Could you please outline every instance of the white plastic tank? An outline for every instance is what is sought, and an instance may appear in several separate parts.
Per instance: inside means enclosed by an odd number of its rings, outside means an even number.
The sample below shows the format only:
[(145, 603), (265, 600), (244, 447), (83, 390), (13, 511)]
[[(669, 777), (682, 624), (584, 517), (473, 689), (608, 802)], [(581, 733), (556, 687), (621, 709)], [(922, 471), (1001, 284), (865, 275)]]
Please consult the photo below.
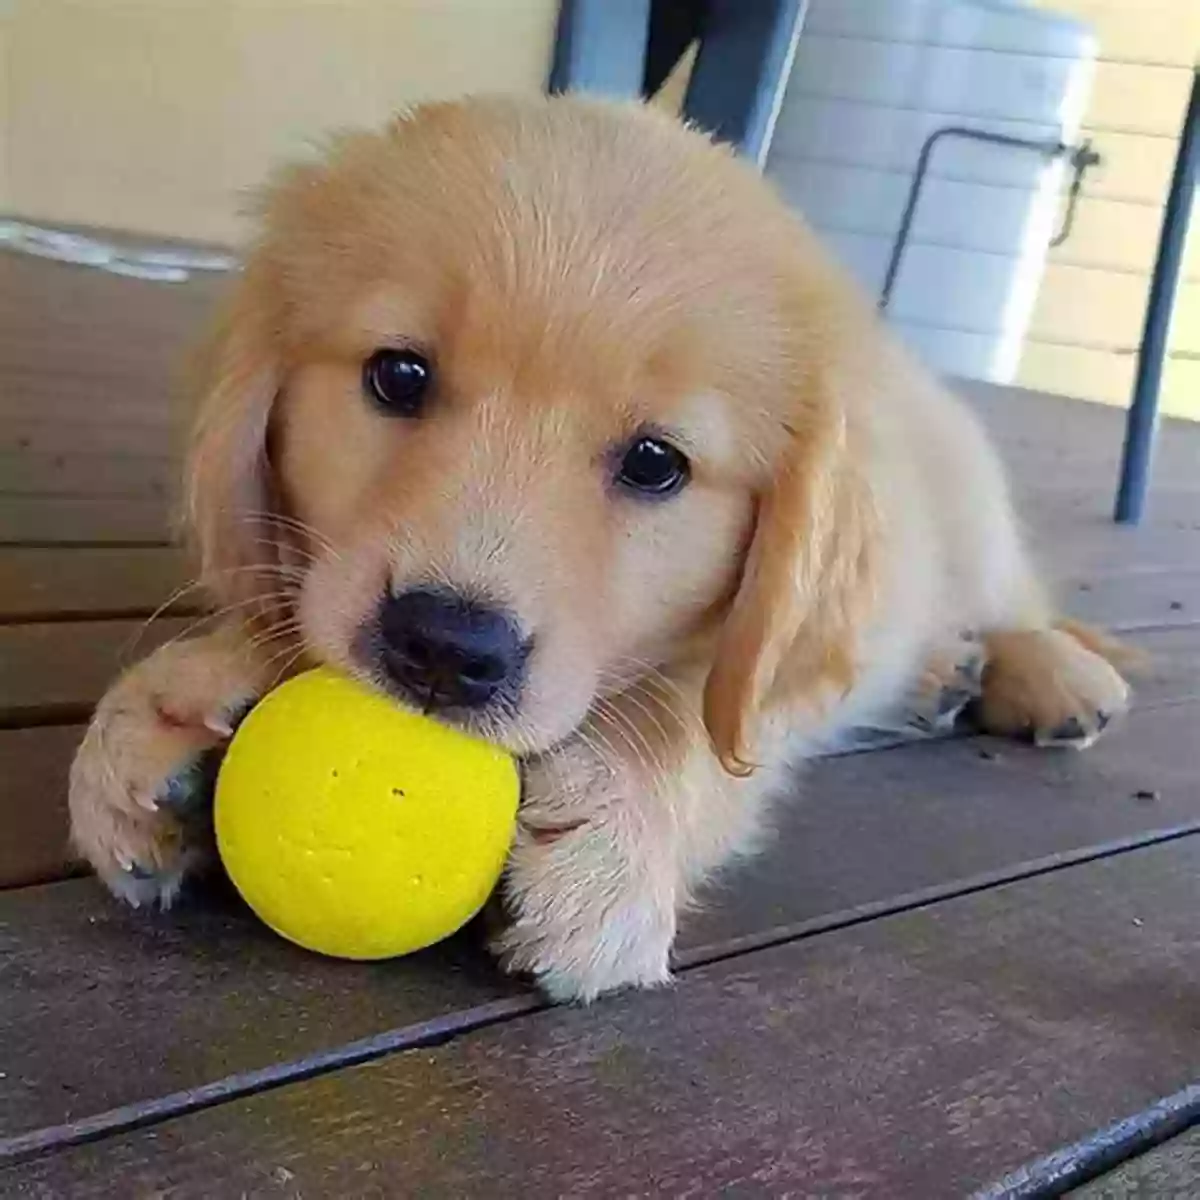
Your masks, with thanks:
[[(1095, 60), (1096, 45), (1087, 25), (1011, 0), (810, 0), (767, 158), (766, 173), (811, 222), (874, 298), (879, 295), (922, 144), (940, 126), (964, 126), (1041, 141), (1077, 142)], [(946, 373), (998, 382), (1013, 381), (1050, 246), (1058, 225), (1068, 164), (1027, 150), (944, 137), (935, 148), (888, 309), (888, 317), (930, 364)]]

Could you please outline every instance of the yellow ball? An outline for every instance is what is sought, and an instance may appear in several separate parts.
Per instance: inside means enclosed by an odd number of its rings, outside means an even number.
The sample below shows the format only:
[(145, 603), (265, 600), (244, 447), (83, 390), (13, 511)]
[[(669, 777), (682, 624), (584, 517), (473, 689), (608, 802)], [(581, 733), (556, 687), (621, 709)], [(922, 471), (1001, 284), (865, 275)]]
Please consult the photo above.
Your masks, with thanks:
[(499, 879), (514, 832), (520, 785), (514, 760), (504, 751), (398, 707), (386, 698), (328, 669), (317, 669), (285, 683), (256, 706), (236, 733), (218, 776), (214, 813), (218, 848), (229, 877), (252, 909), (276, 932), (310, 950), (347, 959), (380, 959), (413, 952), (451, 935), (479, 911)]

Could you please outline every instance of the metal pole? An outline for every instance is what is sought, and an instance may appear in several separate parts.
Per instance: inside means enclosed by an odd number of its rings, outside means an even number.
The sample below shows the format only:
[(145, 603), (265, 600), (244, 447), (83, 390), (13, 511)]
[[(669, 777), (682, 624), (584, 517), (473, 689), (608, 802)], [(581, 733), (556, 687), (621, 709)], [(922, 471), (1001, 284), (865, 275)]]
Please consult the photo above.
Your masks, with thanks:
[(1157, 258), (1148, 297), (1133, 398), (1128, 414), (1114, 518), (1118, 523), (1139, 524), (1145, 507), (1157, 426), (1162, 374), (1167, 355), (1169, 331), (1200, 166), (1200, 66), (1194, 72), (1190, 98), (1161, 229)]

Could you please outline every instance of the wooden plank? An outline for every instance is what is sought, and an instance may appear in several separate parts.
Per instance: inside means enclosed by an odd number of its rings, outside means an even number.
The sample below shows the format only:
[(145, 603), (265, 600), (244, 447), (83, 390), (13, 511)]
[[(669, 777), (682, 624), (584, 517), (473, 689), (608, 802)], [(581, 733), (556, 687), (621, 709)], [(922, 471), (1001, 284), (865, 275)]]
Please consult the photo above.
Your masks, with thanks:
[[(438, 1008), (421, 999), (439, 970), (437, 953), (376, 967), (323, 963), (279, 943), (237, 910), (194, 903), (165, 918), (129, 912), (103, 899), (90, 879), (0, 894), (0, 1008), (6, 1023), (5, 1055), (0, 1072), (0, 1137), (202, 1088), (226, 1090), (253, 1071), (304, 1072), (312, 1056), (327, 1055), (351, 1039), (385, 1036), (398, 1046), (421, 1036), (419, 1023), (433, 1018), (469, 1027), (498, 995), (511, 996), (479, 960), (453, 984), (438, 980)], [(915, 892), (958, 892), (997, 872), (1019, 874), (1048, 855), (1088, 853), (1115, 838), (1149, 837), (1200, 818), (1200, 743), (1193, 737), (1200, 705), (1193, 702), (1135, 714), (1128, 727), (1084, 755), (1043, 753), (968, 739), (816, 763), (802, 787), (806, 800), (781, 806), (778, 839), (761, 859), (728, 877), (681, 933), (680, 958), (694, 963), (807, 925), (860, 921), (865, 905), (906, 907)], [(46, 1013), (57, 1014), (53, 1053), (46, 1051)], [(346, 1002), (358, 988), (371, 993), (373, 1008)], [(263, 978), (270, 980), (266, 999), (237, 994), (257, 991)], [(102, 984), (89, 994), (79, 984), (90, 978)]]
[(61, 495), (24, 496), (0, 493), (0, 544), (82, 543), (162, 546), (173, 542), (176, 532), (174, 516), (166, 500), (152, 495), (100, 497)]
[(82, 1120), (121, 1105), (149, 1102), (179, 1089), (223, 1082), (248, 1070), (284, 1069), (302, 1060), (310, 1062), (357, 1039), (369, 1039), (375, 1053), (535, 1006), (540, 1002), (525, 987), (501, 977), (484, 958), (473, 938), (462, 938), (395, 963), (353, 964), (318, 958), (286, 942), (255, 922), (222, 888), (209, 889), (202, 902), (170, 914), (136, 912), (106, 899), (91, 879), (0, 893), (0, 1006), (6, 1030), (0, 1064), (0, 1141), (51, 1123)]
[(50, 494), (56, 495), (127, 496), (146, 495), (162, 500), (175, 497), (182, 474), (182, 468), (177, 458), (162, 454), (138, 454), (127, 449), (102, 456), (78, 451), (47, 453), (28, 448), (10, 452), (0, 451), (0, 474), (6, 493), (33, 496)]
[(0, 626), (0, 728), (43, 723), (64, 723), (84, 719), (118, 672), (159, 645), (187, 631), (201, 619), (165, 617), (150, 623), (133, 620), (62, 622)]
[[(1060, 475), (1065, 468), (1086, 475), (1092, 468), (1114, 466), (1119, 462), (1125, 413), (1113, 407), (1046, 393), (959, 379), (955, 389), (969, 400), (984, 421), (1005, 456), (1019, 488), (1027, 484), (1042, 484), (1053, 481), (1045, 469), (1050, 466)], [(1156, 480), (1166, 486), (1196, 486), (1195, 458), (1200, 442), (1200, 425), (1177, 420), (1164, 420), (1161, 429), (1160, 454), (1155, 458)], [(1097, 495), (1106, 492), (1106, 476), (1094, 475), (1090, 479)]]
[[(1016, 1165), (1187, 1083), (1195, 1067), (1195, 912), (1200, 837), (1195, 836), (712, 964), (688, 973), (676, 988), (613, 1000), (593, 1010), (563, 1008), (503, 1023), (439, 1047), (393, 1056), (29, 1161), (0, 1173), (0, 1189), (11, 1195), (109, 1195), (114, 1178), (132, 1195), (341, 1195), (386, 1192), (402, 1179), (405, 1194), (492, 1196), (750, 1194), (879, 1195), (959, 1198)], [(1146, 1003), (1147, 979), (1154, 980), (1154, 1004)]]
[(177, 457), (190, 414), (178, 384), (186, 348), (200, 333), (216, 300), (229, 286), (229, 278), (198, 275), (183, 285), (162, 285), (8, 253), (3, 260), (4, 285), (0, 297), (0, 542), (169, 542), (172, 536), (172, 506), (178, 472), (169, 466)]
[(1129, 1161), (1121, 1167), (1070, 1193), (1074, 1200), (1163, 1200), (1168, 1197), (1195, 1196), (1200, 1178), (1200, 1128), (1197, 1128)]
[(1179, 626), (1200, 624), (1200, 535), (1197, 535), (1196, 558), (1171, 567), (1134, 570), (1127, 567), (1106, 571), (1078, 572), (1059, 583), (1056, 594), (1063, 610), (1073, 616), (1105, 627), (1130, 630), (1150, 626)]
[[(180, 359), (197, 336), (217, 300), (230, 287), (230, 277), (198, 273), (186, 283), (170, 285), (120, 277), (105, 272), (16, 254), (4, 255), (4, 287), (0, 291), (0, 378), (8, 410), (31, 416), (43, 411), (43, 404), (61, 404), (66, 391), (74, 401), (72, 410), (84, 425), (101, 421), (110, 401), (157, 417), (170, 410)], [(79, 428), (62, 426), (54, 447), (67, 449), (79, 436)]]
[(1123, 641), (1146, 655), (1146, 667), (1134, 683), (1134, 703), (1139, 709), (1156, 707), (1189, 698), (1200, 697), (1200, 628), (1192, 625), (1132, 631), (1123, 636)]
[[(189, 578), (187, 555), (174, 547), (134, 548), (48, 548), (0, 547), (0, 624), (32, 621), (149, 616), (182, 587)], [(201, 598), (195, 590), (182, 595), (166, 611), (175, 616), (201, 610)]]
[[(165, 445), (182, 443), (183, 423), (169, 413), (147, 416), (137, 409), (123, 416), (117, 403), (109, 405), (107, 401), (97, 419), (87, 424), (86, 440), (78, 440), (72, 447), (73, 454), (101, 457), (112, 454), (161, 454)], [(55, 415), (44, 407), (34, 414), (16, 409), (16, 405), (6, 406), (0, 394), (0, 449), (6, 452), (31, 451), (46, 454), (61, 452), (61, 442), (57, 433)], [(68, 404), (64, 402), (59, 421), (75, 419)], [(174, 443), (170, 439), (177, 428), (179, 436)]]
[(0, 826), (5, 832), (0, 841), (0, 889), (62, 879), (76, 870), (78, 865), (68, 849), (67, 776), (72, 757), (84, 731), (82, 726), (52, 726), (32, 729), (0, 730), (0, 810)]
[(780, 806), (777, 842), (768, 853), (714, 885), (683, 925), (682, 953), (702, 957), (723, 945), (761, 936), (761, 932), (849, 906), (873, 903), (940, 884), (988, 875), (1013, 864), (1200, 820), (1200, 746), (1191, 746), (1200, 723), (1200, 701), (1133, 713), (1127, 725), (1084, 753), (1050, 753), (990, 738), (921, 743), (816, 763), (799, 779), (797, 800)]

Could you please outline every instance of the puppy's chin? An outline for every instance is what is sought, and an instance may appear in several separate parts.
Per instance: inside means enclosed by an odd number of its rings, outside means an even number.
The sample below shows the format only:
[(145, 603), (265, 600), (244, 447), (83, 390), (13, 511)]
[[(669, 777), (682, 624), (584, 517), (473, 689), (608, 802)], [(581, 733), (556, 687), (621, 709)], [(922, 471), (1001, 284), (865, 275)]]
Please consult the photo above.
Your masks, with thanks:
[[(585, 721), (595, 696), (593, 689), (587, 686), (589, 672), (581, 671), (570, 686), (547, 685), (538, 679), (535, 671), (521, 698), (514, 704), (500, 704), (475, 710), (447, 709), (427, 713), (433, 718), (503, 748), (519, 757), (542, 754), (568, 739)], [(379, 678), (373, 683), (410, 710), (421, 711), (420, 704)]]

